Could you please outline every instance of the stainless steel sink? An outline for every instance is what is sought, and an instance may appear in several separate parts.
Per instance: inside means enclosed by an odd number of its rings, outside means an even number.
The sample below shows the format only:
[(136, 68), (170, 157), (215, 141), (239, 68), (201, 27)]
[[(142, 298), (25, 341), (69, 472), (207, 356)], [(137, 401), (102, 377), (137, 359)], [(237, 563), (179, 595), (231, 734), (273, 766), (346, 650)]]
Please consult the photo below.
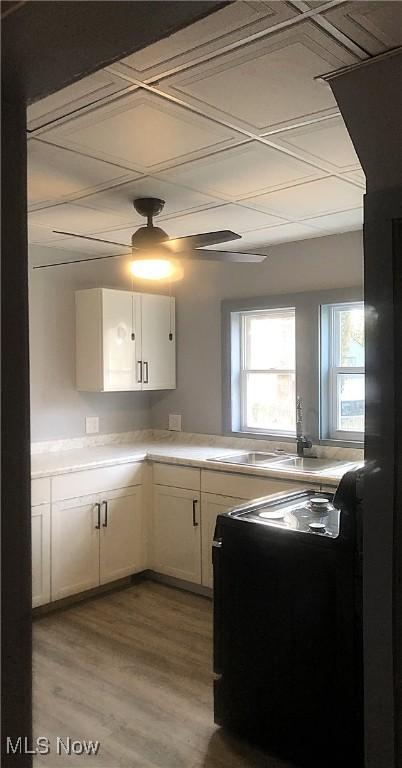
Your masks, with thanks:
[(309, 457), (295, 457), (288, 457), (275, 463), (275, 469), (288, 469), (303, 472), (307, 472), (312, 473), (317, 472), (321, 472), (325, 470), (335, 469), (338, 467), (347, 465), (350, 463), (340, 460), (332, 460)]
[(265, 466), (272, 463), (276, 463), (279, 461), (283, 461), (283, 455), (279, 455), (275, 453), (253, 452), (245, 452), (228, 456), (211, 458), (209, 461), (215, 461), (215, 462), (255, 466)]
[(244, 465), (257, 467), (272, 468), (278, 470), (289, 470), (297, 472), (316, 473), (322, 472), (326, 470), (335, 470), (343, 466), (346, 470), (355, 467), (356, 463), (342, 461), (310, 457), (304, 457), (285, 455), (272, 452), (244, 452), (232, 455), (208, 459), (209, 461), (239, 465)]

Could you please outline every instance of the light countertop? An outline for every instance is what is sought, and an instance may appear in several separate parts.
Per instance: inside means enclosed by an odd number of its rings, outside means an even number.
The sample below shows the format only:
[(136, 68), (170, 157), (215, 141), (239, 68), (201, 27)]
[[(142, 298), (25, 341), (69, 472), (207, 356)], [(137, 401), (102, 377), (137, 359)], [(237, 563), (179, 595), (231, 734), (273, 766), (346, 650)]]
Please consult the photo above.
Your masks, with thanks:
[(117, 443), (82, 447), (65, 450), (33, 454), (31, 460), (31, 475), (33, 479), (68, 473), (88, 469), (111, 466), (118, 464), (142, 461), (147, 460), (201, 468), (262, 477), (275, 477), (297, 481), (301, 480), (316, 484), (326, 483), (335, 485), (346, 470), (352, 467), (350, 463), (317, 473), (304, 473), (297, 471), (229, 464), (222, 462), (210, 462), (210, 458), (230, 456), (244, 449), (240, 448), (226, 448), (217, 445), (212, 446), (157, 440), (147, 442)]

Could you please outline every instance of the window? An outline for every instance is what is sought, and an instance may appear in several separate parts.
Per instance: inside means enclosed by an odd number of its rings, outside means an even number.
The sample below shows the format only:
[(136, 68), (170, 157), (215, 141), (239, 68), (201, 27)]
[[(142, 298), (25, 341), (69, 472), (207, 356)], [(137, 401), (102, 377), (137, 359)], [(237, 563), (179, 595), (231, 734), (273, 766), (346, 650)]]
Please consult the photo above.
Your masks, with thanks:
[(240, 313), (240, 431), (295, 435), (295, 308), (283, 308)]
[[(324, 397), (327, 401), (329, 438), (337, 439), (362, 440), (364, 431), (365, 383), (364, 354), (364, 302), (336, 304), (323, 307), (322, 341), (324, 348), (323, 359), (327, 358), (328, 364), (327, 375), (324, 380)], [(327, 344), (327, 352), (324, 351)]]
[(283, 442), (294, 443), (296, 430), (295, 417), (296, 394), (303, 399), (303, 432), (316, 444), (321, 441), (335, 441), (339, 444), (348, 445), (364, 442), (364, 390), (365, 380), (364, 357), (364, 307), (361, 290), (354, 287), (268, 296), (225, 299), (222, 303), (222, 402), (223, 430), (225, 434), (248, 435), (262, 439), (280, 437)]

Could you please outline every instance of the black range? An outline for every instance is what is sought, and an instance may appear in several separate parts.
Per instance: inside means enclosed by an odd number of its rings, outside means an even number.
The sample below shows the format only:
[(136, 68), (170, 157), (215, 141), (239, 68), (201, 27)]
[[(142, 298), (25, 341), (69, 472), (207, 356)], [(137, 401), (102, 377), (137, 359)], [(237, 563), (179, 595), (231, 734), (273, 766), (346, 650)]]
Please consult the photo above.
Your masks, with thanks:
[(337, 495), (326, 493), (318, 495), (311, 490), (276, 495), (248, 503), (218, 517), (213, 546), (214, 580), (214, 687), (215, 721), (274, 753), (293, 760), (299, 765), (329, 767), (347, 763), (357, 768), (363, 765), (362, 708), (361, 555), (360, 525), (355, 493), (358, 473), (348, 473), (341, 482)]

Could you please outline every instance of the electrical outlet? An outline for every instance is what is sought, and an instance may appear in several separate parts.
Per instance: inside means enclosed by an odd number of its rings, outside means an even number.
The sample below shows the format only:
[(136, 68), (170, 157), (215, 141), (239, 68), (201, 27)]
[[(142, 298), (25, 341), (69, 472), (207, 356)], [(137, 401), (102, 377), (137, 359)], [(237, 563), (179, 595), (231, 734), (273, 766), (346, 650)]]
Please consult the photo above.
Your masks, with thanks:
[(169, 414), (169, 430), (174, 431), (181, 431), (182, 428), (181, 423), (182, 419), (181, 415), (175, 414)]
[(94, 434), (99, 432), (99, 417), (95, 416), (90, 416), (92, 417), (87, 417), (85, 418), (85, 422), (86, 434)]

